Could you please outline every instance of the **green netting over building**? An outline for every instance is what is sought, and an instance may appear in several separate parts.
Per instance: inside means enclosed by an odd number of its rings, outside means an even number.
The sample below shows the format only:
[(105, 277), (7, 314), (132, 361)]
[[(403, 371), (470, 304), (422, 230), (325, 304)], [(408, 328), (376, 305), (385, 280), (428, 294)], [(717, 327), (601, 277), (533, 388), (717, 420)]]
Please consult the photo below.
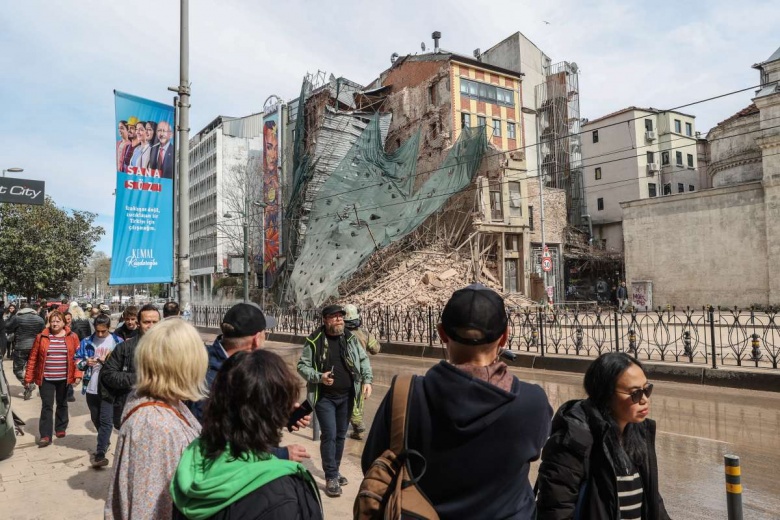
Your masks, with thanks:
[[(319, 190), (313, 201), (301, 247), (290, 280), (290, 288), (296, 305), (303, 307), (319, 306), (330, 297), (338, 295), (338, 286), (360, 268), (374, 252), (408, 235), (445, 204), (451, 197), (464, 189), (473, 181), (487, 147), (485, 128), (465, 128), (439, 168), (431, 172), (417, 172), (417, 165), (420, 143), (420, 131), (416, 133), (392, 154), (385, 153), (380, 122), (382, 116), (377, 113)], [(414, 189), (418, 177), (426, 179), (418, 189)], [(298, 178), (306, 165), (301, 164), (295, 173)]]

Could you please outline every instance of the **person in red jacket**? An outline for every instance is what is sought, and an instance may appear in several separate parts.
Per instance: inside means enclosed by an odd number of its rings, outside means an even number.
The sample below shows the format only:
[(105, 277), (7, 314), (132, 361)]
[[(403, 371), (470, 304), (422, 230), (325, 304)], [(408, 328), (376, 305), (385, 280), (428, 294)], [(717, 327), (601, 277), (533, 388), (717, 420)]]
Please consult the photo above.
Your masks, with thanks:
[[(40, 439), (39, 444), (42, 448), (51, 444), (53, 426), (56, 431), (56, 437), (60, 438), (65, 437), (69, 420), (67, 394), (68, 385), (76, 385), (81, 381), (82, 372), (78, 370), (74, 358), (80, 342), (77, 335), (66, 328), (63, 314), (57, 310), (50, 312), (48, 326), (35, 339), (30, 355), (26, 370), (24, 381), (26, 387), (33, 383), (39, 386), (42, 406), (39, 424)], [(53, 424), (53, 414), (55, 401), (56, 407), (55, 424)]]

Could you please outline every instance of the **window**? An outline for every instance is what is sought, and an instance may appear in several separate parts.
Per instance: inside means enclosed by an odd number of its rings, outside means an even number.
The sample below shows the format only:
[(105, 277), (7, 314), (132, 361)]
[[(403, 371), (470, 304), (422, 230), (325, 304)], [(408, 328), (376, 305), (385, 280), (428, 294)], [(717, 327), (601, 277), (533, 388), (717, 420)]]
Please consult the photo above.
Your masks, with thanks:
[(653, 123), (652, 119), (646, 119), (644, 120), (645, 130), (648, 131), (653, 131)]
[(662, 165), (669, 165), (670, 161), (669, 152), (663, 151), (661, 157), (662, 155)]
[(503, 205), (501, 187), (501, 182), (497, 180), (493, 181), (489, 181), (489, 198), (490, 204), (491, 220), (496, 221), (503, 221)]
[(601, 167), (596, 167), (595, 170), (595, 180), (601, 180), (602, 176), (602, 171)]
[(598, 130), (594, 130), (592, 133), (592, 142), (594, 143), (598, 143), (599, 141), (599, 139)]
[(515, 123), (509, 122), (507, 124), (507, 135), (508, 139), (516, 139), (516, 128)]
[(516, 234), (505, 234), (505, 251), (516, 252), (520, 251), (520, 235)]
[(674, 120), (674, 124), (675, 132), (678, 133), (682, 133), (682, 130), (681, 121), (677, 119)]
[(689, 185), (688, 187), (688, 191), (691, 192), (693, 192), (695, 189), (694, 185)]
[(692, 136), (693, 134), (692, 128), (692, 124), (687, 122), (685, 124), (685, 134), (688, 136)]
[(693, 168), (694, 166), (694, 158), (692, 154), (687, 154), (687, 165), (689, 168)]
[(604, 209), (604, 199), (602, 198), (598, 198), (597, 201), (597, 210), (599, 211), (603, 211)]
[(533, 208), (533, 206), (529, 205), (528, 207), (529, 219), (529, 231), (533, 232), (534, 230)]
[(486, 126), (486, 117), (484, 116), (477, 116), (477, 125), (478, 127), (482, 127)]
[(685, 189), (684, 184), (682, 183), (678, 183), (677, 188), (677, 192), (680, 193), (684, 193)]
[(494, 104), (509, 106), (514, 106), (514, 90), (499, 87), (495, 85), (478, 82), (469, 79), (461, 78), (460, 85), (460, 91), (461, 95), (465, 95), (476, 99)]
[(656, 162), (654, 160), (654, 152), (650, 151), (648, 151), (647, 153), (646, 151), (647, 162), (648, 164)]
[(501, 131), (501, 121), (498, 119), (493, 119), (493, 136), (496, 137), (500, 137), (502, 136)]
[(471, 115), (468, 113), (462, 113), (461, 116), (461, 128), (471, 127)]
[(428, 90), (428, 100), (429, 104), (433, 105), (437, 105), (438, 103), (437, 97), (438, 81), (431, 84)]
[(656, 184), (654, 183), (648, 183), (648, 191), (649, 197), (656, 197), (657, 195)]
[(509, 217), (522, 217), (522, 201), (521, 184), (518, 182), (508, 182), (509, 194)]
[(676, 161), (676, 165), (679, 166), (683, 166), (683, 154), (681, 151), (677, 151), (676, 153), (675, 151)]
[(664, 195), (670, 195), (672, 194), (672, 190), (671, 183), (667, 183), (663, 185), (663, 189)]

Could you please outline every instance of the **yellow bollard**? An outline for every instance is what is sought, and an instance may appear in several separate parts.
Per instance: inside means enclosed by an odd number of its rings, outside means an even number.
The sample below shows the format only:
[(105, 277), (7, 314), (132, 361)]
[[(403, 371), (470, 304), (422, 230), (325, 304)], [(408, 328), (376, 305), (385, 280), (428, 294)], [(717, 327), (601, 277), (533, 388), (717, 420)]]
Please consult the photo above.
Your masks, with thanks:
[(734, 455), (724, 455), (727, 502), (728, 520), (743, 520), (742, 495), (740, 460), (738, 456)]

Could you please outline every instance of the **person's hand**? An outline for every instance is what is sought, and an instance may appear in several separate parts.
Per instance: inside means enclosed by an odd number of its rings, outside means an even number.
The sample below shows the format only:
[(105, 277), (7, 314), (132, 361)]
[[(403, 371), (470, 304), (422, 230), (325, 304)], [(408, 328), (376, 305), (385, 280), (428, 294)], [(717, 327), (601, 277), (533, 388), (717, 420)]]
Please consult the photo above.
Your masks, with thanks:
[[(296, 422), (292, 427), (292, 431), (297, 431), (306, 428), (310, 424), (311, 420), (311, 416), (310, 414), (303, 417)], [(294, 409), (300, 408), (300, 403), (294, 403)]]
[(78, 377), (76, 378), (75, 379), (75, 380), (73, 384), (76, 385), (80, 384), (80, 383), (82, 380), (82, 378)]
[(310, 456), (304, 447), (296, 444), (292, 444), (287, 446), (289, 460), (295, 462), (301, 462), (305, 459), (310, 458)]
[(93, 366), (97, 364), (97, 362), (96, 358), (88, 358), (87, 361), (87, 365), (89, 366)]
[(333, 384), (334, 383), (334, 379), (331, 371), (327, 371), (322, 374), (321, 379), (322, 384), (329, 386)]
[(368, 399), (371, 396), (372, 392), (372, 385), (367, 383), (365, 383), (362, 388), (363, 396), (364, 399)]

